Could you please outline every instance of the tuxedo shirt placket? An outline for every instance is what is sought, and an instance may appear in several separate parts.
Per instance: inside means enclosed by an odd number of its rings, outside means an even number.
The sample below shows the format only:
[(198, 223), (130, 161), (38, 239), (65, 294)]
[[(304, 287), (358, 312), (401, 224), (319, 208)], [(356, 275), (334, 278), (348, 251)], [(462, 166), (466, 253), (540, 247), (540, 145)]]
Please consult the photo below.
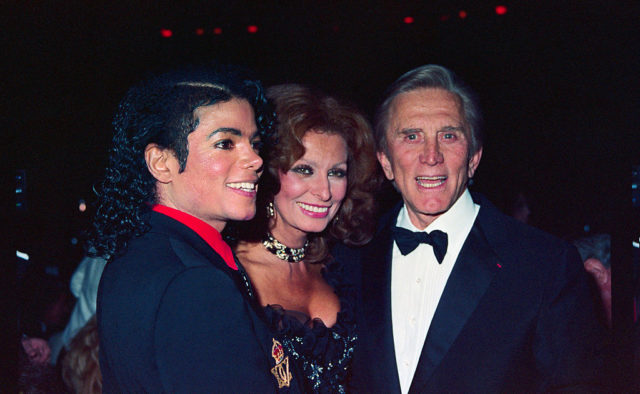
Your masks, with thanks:
[(425, 341), (426, 337), (437, 307), (460, 250), (475, 220), (479, 207), (474, 204), (467, 190), (448, 212), (423, 230), (416, 229), (410, 221), (404, 206), (399, 213), (396, 225), (412, 231), (432, 231), (438, 229), (449, 233), (450, 244), (442, 264), (438, 264), (431, 245), (421, 244), (412, 252), (403, 257), (395, 243), (393, 248), (392, 273), (392, 323), (396, 361), (402, 392), (408, 393)]

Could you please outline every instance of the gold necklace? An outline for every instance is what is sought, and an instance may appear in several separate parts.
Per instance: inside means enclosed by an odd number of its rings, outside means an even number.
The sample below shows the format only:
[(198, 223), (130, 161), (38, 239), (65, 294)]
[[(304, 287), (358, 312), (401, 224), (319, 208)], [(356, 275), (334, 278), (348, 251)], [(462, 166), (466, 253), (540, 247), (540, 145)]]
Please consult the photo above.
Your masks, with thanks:
[(290, 263), (296, 263), (302, 260), (305, 256), (305, 249), (308, 245), (309, 241), (307, 240), (302, 248), (292, 248), (288, 247), (280, 242), (274, 238), (272, 234), (268, 232), (266, 235), (266, 239), (263, 240), (263, 246), (270, 252), (280, 259), (286, 261)]

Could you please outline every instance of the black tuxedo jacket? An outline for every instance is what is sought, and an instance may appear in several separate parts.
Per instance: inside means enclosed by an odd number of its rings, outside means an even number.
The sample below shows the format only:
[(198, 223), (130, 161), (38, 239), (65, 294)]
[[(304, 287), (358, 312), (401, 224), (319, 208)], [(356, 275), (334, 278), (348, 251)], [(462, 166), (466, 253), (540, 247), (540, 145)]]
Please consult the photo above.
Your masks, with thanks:
[[(412, 393), (434, 392), (494, 393), (499, 392), (542, 392), (565, 389), (587, 390), (595, 386), (593, 378), (600, 359), (597, 345), (601, 331), (594, 312), (594, 307), (585, 272), (575, 248), (560, 240), (516, 221), (500, 212), (482, 196), (474, 195), (474, 201), (482, 207), (457, 259), (434, 315), (410, 389)], [(359, 249), (336, 248), (334, 255), (351, 267), (353, 276), (361, 291), (360, 307), (358, 313), (359, 341), (354, 354), (353, 369), (353, 391), (372, 393), (396, 393), (400, 391), (393, 341), (391, 313), (391, 264), (393, 241), (390, 228), (394, 226), (401, 203), (381, 220), (377, 233), (368, 245)]]
[[(151, 231), (131, 241), (125, 254), (107, 264), (101, 279), (98, 296), (97, 311), (100, 341), (99, 354), (104, 393), (146, 392), (205, 393), (224, 392), (229, 393), (278, 392), (277, 378), (270, 372), (276, 361), (272, 355), (273, 337), (261, 319), (262, 310), (251, 297), (241, 275), (227, 266), (222, 259), (191, 229), (175, 220), (162, 214), (151, 212), (150, 217)], [(302, 381), (291, 362), (288, 367), (293, 375), (290, 388), (283, 388), (283, 392), (301, 392)]]

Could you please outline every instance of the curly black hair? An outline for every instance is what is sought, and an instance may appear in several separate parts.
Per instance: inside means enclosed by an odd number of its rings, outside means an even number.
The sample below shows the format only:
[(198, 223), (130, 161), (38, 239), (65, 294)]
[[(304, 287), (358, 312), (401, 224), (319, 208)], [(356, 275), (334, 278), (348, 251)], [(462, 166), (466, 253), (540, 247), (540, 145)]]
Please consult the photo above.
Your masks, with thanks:
[(185, 170), (188, 153), (187, 137), (199, 124), (194, 112), (200, 107), (228, 101), (234, 98), (247, 100), (253, 108), (257, 127), (263, 140), (268, 140), (273, 132), (275, 115), (265, 96), (263, 86), (245, 70), (234, 66), (189, 66), (151, 77), (130, 89), (120, 103), (113, 121), (114, 137), (104, 178), (98, 188), (98, 205), (88, 248), (92, 254), (114, 257), (123, 253), (129, 240), (133, 237), (141, 235), (149, 230), (145, 217), (152, 203), (156, 201), (156, 180), (148, 171), (144, 155), (146, 145), (153, 144), (173, 150), (180, 165), (180, 172)]

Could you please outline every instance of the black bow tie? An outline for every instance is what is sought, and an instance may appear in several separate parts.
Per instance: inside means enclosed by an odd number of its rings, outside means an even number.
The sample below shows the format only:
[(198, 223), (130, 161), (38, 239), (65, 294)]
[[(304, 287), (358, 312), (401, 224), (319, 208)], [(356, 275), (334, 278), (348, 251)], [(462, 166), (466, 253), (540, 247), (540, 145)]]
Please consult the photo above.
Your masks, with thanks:
[(441, 264), (445, 256), (448, 244), (448, 238), (447, 234), (439, 230), (435, 230), (430, 233), (424, 232), (415, 232), (399, 227), (393, 227), (392, 232), (396, 243), (402, 255), (406, 255), (411, 252), (421, 243), (425, 243), (430, 244), (433, 248), (434, 254), (439, 264)]

